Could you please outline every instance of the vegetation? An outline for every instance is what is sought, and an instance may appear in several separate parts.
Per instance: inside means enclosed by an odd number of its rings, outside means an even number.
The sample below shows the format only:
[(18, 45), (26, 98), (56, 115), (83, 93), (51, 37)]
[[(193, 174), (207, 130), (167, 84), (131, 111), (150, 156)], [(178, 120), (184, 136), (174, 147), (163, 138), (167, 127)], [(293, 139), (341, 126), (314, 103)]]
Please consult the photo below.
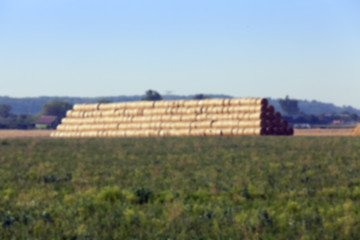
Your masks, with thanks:
[(294, 99), (290, 99), (287, 95), (285, 99), (279, 99), (279, 103), (281, 107), (285, 114), (290, 115), (295, 115), (299, 113), (298, 101)]
[(147, 90), (144, 97), (140, 100), (151, 101), (157, 101), (162, 100), (162, 96), (156, 91), (152, 90)]
[(65, 101), (54, 100), (44, 104), (42, 108), (41, 115), (48, 115), (57, 116), (59, 120), (60, 119), (66, 116), (66, 112), (71, 109), (72, 109), (73, 105), (70, 103), (66, 101)]
[(360, 166), (358, 162), (360, 155), (360, 138), (341, 137), (314, 138), (308, 137), (243, 137), (215, 138), (157, 138), (135, 139), (35, 139), (0, 140), (0, 239), (358, 239), (360, 231)]
[(12, 113), (11, 112), (12, 107), (8, 104), (0, 104), (0, 129), (30, 129), (34, 128), (35, 117), (30, 115), (22, 114), (18, 115), (18, 116)]

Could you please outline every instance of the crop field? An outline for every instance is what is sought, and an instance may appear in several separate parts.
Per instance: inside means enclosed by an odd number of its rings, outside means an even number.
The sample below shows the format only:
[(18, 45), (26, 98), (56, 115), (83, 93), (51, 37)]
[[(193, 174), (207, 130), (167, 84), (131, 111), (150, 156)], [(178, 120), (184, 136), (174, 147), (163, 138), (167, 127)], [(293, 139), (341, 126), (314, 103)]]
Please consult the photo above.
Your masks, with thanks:
[(360, 239), (360, 137), (329, 137), (208, 137), (113, 139), (0, 139), (0, 239)]

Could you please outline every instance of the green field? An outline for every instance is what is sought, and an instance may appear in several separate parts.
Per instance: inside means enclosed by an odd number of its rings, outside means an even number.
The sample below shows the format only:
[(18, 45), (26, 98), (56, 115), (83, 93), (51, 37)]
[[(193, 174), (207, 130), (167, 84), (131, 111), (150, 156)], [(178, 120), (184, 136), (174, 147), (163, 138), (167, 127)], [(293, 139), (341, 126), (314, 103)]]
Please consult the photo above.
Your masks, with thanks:
[(0, 239), (360, 239), (360, 138), (347, 137), (216, 137), (212, 138), (157, 138), (135, 139), (28, 139), (0, 140)]

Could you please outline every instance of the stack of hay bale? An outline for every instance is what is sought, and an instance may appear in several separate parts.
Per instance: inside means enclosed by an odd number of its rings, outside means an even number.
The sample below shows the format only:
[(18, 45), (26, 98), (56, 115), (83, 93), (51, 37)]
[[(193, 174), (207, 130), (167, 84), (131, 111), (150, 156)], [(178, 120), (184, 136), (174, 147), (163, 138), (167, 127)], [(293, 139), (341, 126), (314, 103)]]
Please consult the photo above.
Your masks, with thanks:
[(359, 124), (353, 129), (351, 134), (354, 135), (360, 135), (360, 124)]
[(78, 104), (74, 105), (73, 109), (68, 111), (66, 116), (58, 126), (56, 131), (51, 134), (52, 137), (136, 137), (159, 136), (249, 136), (272, 135), (293, 135), (293, 129), (288, 127), (287, 122), (281, 119), (281, 114), (274, 111), (274, 107), (268, 105), (267, 99), (259, 98), (233, 98), (229, 99), (180, 100), (170, 101), (145, 101), (129, 102), (94, 104)]

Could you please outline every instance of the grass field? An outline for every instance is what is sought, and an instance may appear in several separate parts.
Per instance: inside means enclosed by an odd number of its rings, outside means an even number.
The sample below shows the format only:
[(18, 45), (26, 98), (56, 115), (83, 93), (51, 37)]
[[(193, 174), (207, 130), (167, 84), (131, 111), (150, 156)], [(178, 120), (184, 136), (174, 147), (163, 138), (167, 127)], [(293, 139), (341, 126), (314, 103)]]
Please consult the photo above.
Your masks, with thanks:
[(133, 139), (4, 139), (0, 141), (0, 239), (360, 239), (360, 137), (237, 137), (210, 138), (155, 138)]

